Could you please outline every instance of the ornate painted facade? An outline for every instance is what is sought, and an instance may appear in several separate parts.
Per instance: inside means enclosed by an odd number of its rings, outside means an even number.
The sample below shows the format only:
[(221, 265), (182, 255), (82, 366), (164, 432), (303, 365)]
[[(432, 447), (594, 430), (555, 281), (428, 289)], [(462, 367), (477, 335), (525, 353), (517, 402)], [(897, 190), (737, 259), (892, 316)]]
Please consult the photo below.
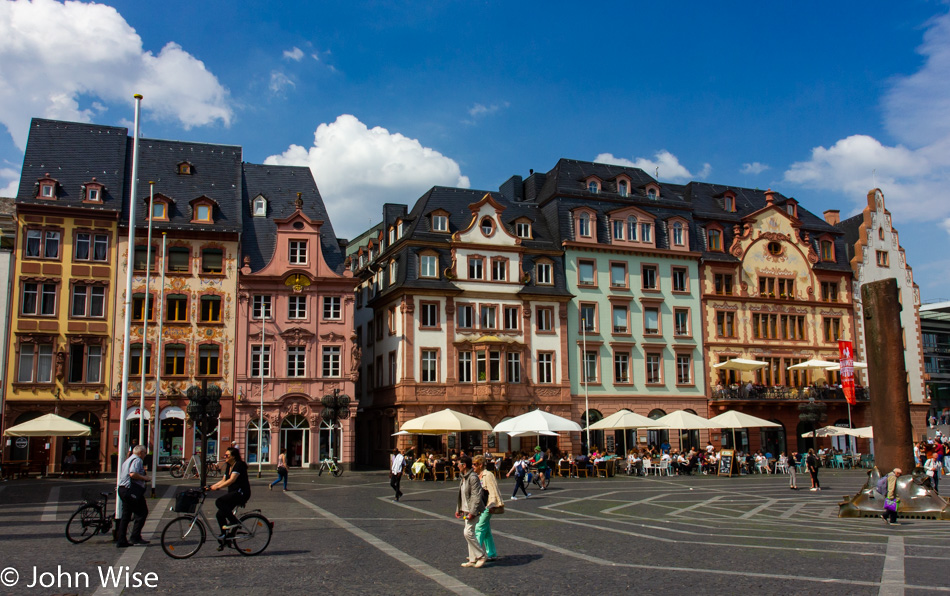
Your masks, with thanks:
[[(495, 192), (435, 187), (418, 200), (409, 213), (405, 206), (385, 205), (382, 225), (350, 246), (348, 258), (361, 282), (357, 295), (356, 336), (362, 347), (358, 461), (384, 466), (400, 425), (418, 416), (448, 407), (480, 417), (494, 424), (539, 407), (565, 417), (572, 416), (565, 327), (568, 299), (559, 248), (546, 220), (536, 207), (509, 202)], [(518, 447), (490, 433), (463, 433), (443, 445), (440, 437), (402, 438), (398, 444), (498, 451)]]
[[(330, 425), (322, 420), (321, 398), (336, 391), (355, 398), (354, 385), (361, 356), (353, 338), (354, 288), (356, 282), (351, 271), (343, 268), (343, 252), (334, 234), (321, 197), (309, 169), (301, 167), (245, 165), (243, 256), (238, 294), (237, 367), (237, 395), (234, 438), (246, 453), (246, 461), (276, 464), (280, 449), (286, 448), (289, 467), (315, 465), (330, 454)], [(346, 465), (354, 462), (356, 398), (351, 400), (349, 417), (333, 428), (333, 455)]]

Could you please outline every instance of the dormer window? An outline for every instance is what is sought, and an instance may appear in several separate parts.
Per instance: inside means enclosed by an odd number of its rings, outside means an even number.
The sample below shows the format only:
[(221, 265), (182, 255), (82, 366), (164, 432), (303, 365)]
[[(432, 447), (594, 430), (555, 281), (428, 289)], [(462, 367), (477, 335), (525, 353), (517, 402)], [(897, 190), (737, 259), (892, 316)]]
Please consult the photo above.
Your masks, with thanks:
[(673, 223), (672, 228), (672, 244), (676, 246), (685, 246), (685, 237), (684, 230), (685, 232), (685, 227), (682, 222), (677, 221)]
[(494, 223), (492, 219), (488, 217), (486, 217), (481, 220), (480, 224), (480, 228), (482, 232), (485, 236), (491, 236), (494, 230)]
[(253, 211), (252, 213), (253, 217), (266, 217), (267, 213), (267, 202), (266, 198), (260, 195), (254, 199), (253, 206)]
[(657, 189), (653, 187), (649, 187), (647, 190), (647, 194), (648, 198), (652, 200), (656, 200), (658, 197), (658, 193)]
[(389, 238), (388, 242), (389, 246), (393, 245), (395, 243), (396, 237), (395, 227), (390, 227), (389, 232)]
[(707, 247), (709, 251), (716, 252), (722, 252), (722, 231), (718, 229), (709, 229), (707, 232)]
[(588, 182), (588, 188), (589, 192), (594, 193), (598, 193), (599, 191), (599, 185), (595, 180), (594, 182), (593, 180)]
[(101, 204), (102, 198), (103, 185), (97, 182), (95, 177), (93, 177), (91, 182), (88, 182), (82, 186), (82, 194), (83, 202)]
[(403, 236), (404, 230), (404, 222), (400, 221), (398, 221), (396, 226), (397, 232), (397, 239), (401, 238)]
[(725, 211), (732, 213), (736, 212), (736, 200), (735, 196), (731, 193), (724, 194), (724, 207)]
[(586, 213), (582, 213), (579, 217), (578, 224), (578, 232), (580, 236), (585, 237), (591, 237), (591, 222), (590, 215)]
[(209, 197), (203, 196), (196, 199), (191, 202), (193, 213), (192, 223), (213, 223), (213, 210), (214, 202)]
[(89, 188), (86, 192), (86, 201), (93, 202), (100, 202), (100, 190), (97, 188)]
[(41, 196), (45, 198), (53, 198), (54, 194), (54, 185), (50, 184), (41, 185)]
[(789, 216), (797, 219), (797, 204), (791, 200), (786, 203), (786, 211)]
[(168, 207), (166, 203), (162, 202), (154, 202), (152, 206), (152, 220), (168, 220)]
[(438, 232), (448, 232), (448, 216), (443, 214), (432, 214), (432, 230)]
[(211, 214), (212, 210), (210, 205), (199, 205), (196, 207), (195, 218), (196, 221), (205, 222), (211, 222)]
[(520, 221), (515, 223), (515, 229), (516, 234), (519, 238), (530, 239), (532, 236), (532, 230), (531, 223), (527, 221)]
[(180, 162), (177, 167), (177, 173), (180, 175), (193, 175), (193, 166), (188, 162)]
[(638, 220), (636, 216), (629, 216), (627, 219), (627, 237), (628, 241), (637, 241), (638, 237)]
[(628, 184), (626, 180), (622, 180), (618, 182), (618, 192), (620, 196), (624, 197), (628, 196)]
[(56, 180), (50, 177), (49, 172), (44, 177), (39, 179), (37, 183), (38, 187), (37, 192), (38, 197), (48, 199), (57, 199), (57, 186), (58, 184)]

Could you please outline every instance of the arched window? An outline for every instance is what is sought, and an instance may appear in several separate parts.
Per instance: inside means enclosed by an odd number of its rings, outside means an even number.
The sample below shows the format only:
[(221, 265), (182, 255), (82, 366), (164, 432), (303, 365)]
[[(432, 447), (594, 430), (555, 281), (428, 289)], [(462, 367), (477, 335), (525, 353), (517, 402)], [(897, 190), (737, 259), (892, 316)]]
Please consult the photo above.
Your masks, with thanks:
[[(589, 431), (591, 445), (587, 444), (588, 431), (585, 430), (581, 432), (581, 439), (582, 445), (581, 449), (582, 453), (590, 453), (594, 447), (604, 449), (604, 433), (600, 430), (593, 430)], [(581, 419), (581, 424), (582, 428), (586, 428), (589, 424), (593, 424), (605, 418), (602, 413), (594, 408), (582, 414)]]
[[(665, 445), (669, 445), (669, 430), (648, 430), (647, 437), (648, 445), (654, 445), (659, 449)], [(667, 415), (664, 410), (658, 408), (651, 411), (648, 415), (649, 418), (655, 420)]]
[(588, 188), (589, 192), (593, 193), (597, 193), (599, 190), (599, 186), (597, 182), (595, 181), (590, 181), (588, 184)]
[(480, 224), (481, 230), (485, 236), (489, 236), (493, 233), (494, 229), (494, 224), (492, 218), (486, 217), (482, 219)]
[(684, 245), (684, 225), (680, 222), (675, 222), (672, 227), (673, 235), (673, 245), (680, 246)]
[(618, 192), (620, 196), (624, 197), (628, 196), (628, 185), (626, 181), (618, 181)]

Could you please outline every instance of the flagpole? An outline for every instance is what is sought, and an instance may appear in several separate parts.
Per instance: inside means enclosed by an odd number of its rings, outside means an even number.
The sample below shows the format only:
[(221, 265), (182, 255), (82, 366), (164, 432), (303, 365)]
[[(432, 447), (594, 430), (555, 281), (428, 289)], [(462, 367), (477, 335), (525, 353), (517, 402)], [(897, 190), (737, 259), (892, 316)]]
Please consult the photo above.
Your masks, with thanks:
[[(124, 307), (124, 326), (121, 395), (119, 415), (118, 457), (116, 461), (120, 463), (125, 460), (126, 426), (126, 413), (128, 406), (128, 394), (130, 343), (133, 271), (134, 267), (135, 239), (136, 198), (138, 190), (139, 136), (139, 125), (142, 95), (135, 94), (133, 146), (130, 192), (129, 227), (126, 266), (127, 271)], [(122, 513), (121, 500), (116, 498), (116, 519), (120, 519)], [(121, 479), (121, 464), (116, 471), (116, 485), (117, 491)]]
[[(157, 351), (158, 357), (156, 363), (155, 406), (156, 419), (154, 427), (153, 443), (152, 486), (152, 498), (156, 497), (156, 476), (159, 460), (159, 429), (160, 425), (159, 406), (161, 379), (161, 368), (162, 362), (161, 353), (163, 326), (163, 318), (160, 314), (157, 341)], [(167, 232), (162, 232), (162, 259), (159, 306), (163, 304), (164, 296)], [(150, 296), (147, 290), (143, 309), (145, 318), (149, 317), (149, 308)], [(143, 343), (143, 359), (145, 347)]]
[[(262, 448), (263, 426), (264, 388), (264, 361), (265, 343), (266, 321), (264, 317), (264, 306), (262, 300), (261, 317), (261, 348), (259, 366), (259, 372), (261, 377), (260, 384), (260, 400), (258, 450), (257, 458), (258, 462), (258, 478), (262, 477)], [(269, 368), (271, 363), (269, 358), (268, 362)]]
[(589, 455), (591, 449), (590, 438), (590, 428), (591, 422), (589, 418), (590, 411), (589, 406), (588, 373), (586, 366), (586, 330), (587, 324), (586, 317), (582, 315), (582, 349), (583, 353), (581, 358), (585, 393), (585, 413), (587, 446), (587, 452)]
[(148, 318), (146, 310), (150, 287), (151, 250), (152, 230), (152, 213), (154, 201), (154, 182), (149, 182), (150, 189), (148, 223), (147, 241), (146, 245), (145, 292), (145, 298), (143, 304), (142, 348), (140, 360), (141, 375), (140, 390), (140, 406), (139, 415), (140, 419), (139, 432), (139, 444), (145, 444), (144, 422), (145, 410), (145, 390), (146, 370), (144, 365), (145, 351), (147, 343)]

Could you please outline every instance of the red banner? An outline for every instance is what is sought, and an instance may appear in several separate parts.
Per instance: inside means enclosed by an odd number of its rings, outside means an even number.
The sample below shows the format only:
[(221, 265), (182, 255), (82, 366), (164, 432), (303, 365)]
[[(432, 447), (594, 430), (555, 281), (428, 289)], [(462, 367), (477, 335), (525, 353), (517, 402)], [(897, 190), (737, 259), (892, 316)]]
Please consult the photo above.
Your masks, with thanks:
[(842, 389), (845, 397), (849, 404), (856, 405), (856, 401), (854, 387), (854, 369), (853, 365), (854, 361), (852, 342), (848, 341), (839, 340), (839, 353), (840, 375)]

